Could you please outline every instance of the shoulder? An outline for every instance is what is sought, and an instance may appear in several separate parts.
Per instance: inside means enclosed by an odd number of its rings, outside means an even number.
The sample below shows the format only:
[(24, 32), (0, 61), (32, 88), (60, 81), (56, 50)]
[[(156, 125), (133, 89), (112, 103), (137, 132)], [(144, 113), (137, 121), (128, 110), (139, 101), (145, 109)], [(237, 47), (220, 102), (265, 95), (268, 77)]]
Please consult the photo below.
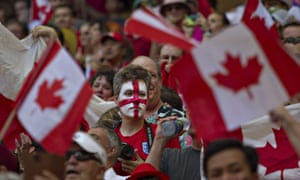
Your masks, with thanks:
[(185, 116), (184, 112), (174, 108), (170, 106), (162, 105), (159, 109), (157, 115), (158, 113), (158, 117), (161, 118), (163, 118), (169, 116), (174, 116), (181, 117)]

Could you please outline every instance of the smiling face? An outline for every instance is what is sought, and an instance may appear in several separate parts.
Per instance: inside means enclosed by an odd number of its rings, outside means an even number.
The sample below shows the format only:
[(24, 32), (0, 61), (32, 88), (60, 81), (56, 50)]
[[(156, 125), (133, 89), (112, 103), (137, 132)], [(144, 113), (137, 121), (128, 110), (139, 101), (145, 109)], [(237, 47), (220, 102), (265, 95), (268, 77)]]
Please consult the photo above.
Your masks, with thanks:
[(112, 97), (113, 93), (112, 83), (108, 82), (105, 76), (98, 76), (93, 83), (92, 86), (93, 93), (97, 96), (103, 99), (104, 100), (108, 100), (108, 98)]
[[(99, 164), (96, 160), (92, 159), (83, 161), (81, 160), (77, 160), (74, 155), (72, 155), (67, 159), (65, 163), (65, 171), (66, 177), (65, 175), (65, 180), (94, 180), (103, 179), (104, 171), (104, 167), (99, 165)], [(73, 144), (69, 150), (72, 151), (83, 151), (83, 149), (78, 146), (79, 145)]]
[(136, 80), (132, 81), (128, 81), (122, 84), (120, 92), (118, 98), (118, 104), (120, 108), (121, 113), (125, 116), (136, 119), (141, 117), (144, 115), (146, 107), (147, 99), (147, 88), (145, 82), (144, 82), (140, 80)]

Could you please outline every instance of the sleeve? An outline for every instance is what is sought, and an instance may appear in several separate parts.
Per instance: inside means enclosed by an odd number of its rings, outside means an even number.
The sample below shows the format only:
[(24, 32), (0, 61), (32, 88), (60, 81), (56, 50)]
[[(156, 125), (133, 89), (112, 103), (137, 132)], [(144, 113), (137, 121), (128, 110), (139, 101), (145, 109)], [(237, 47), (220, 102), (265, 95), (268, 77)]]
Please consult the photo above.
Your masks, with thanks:
[(166, 148), (163, 153), (162, 160), (161, 158), (160, 165), (160, 169), (158, 169), (162, 172), (167, 174), (168, 170), (168, 164), (167, 166), (169, 157), (168, 155), (168, 151)]
[(169, 141), (166, 145), (167, 148), (176, 148), (180, 149), (181, 147), (180, 143), (179, 142), (179, 137), (175, 137)]

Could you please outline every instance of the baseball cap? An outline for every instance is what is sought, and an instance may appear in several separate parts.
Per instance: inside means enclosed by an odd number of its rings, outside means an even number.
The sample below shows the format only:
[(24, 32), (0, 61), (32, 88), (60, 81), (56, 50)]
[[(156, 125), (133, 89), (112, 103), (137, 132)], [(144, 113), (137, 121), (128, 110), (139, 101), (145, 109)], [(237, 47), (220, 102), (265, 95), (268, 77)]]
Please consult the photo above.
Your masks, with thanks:
[(189, 6), (187, 5), (186, 0), (163, 0), (162, 4), (160, 8), (160, 14), (163, 15), (164, 15), (165, 11), (167, 8), (167, 7), (171, 5), (178, 4), (182, 6), (187, 10), (188, 14), (192, 13), (191, 12), (191, 10)]
[(170, 178), (166, 175), (163, 173), (159, 171), (154, 167), (151, 164), (147, 163), (143, 163), (141, 164), (135, 168), (131, 174), (131, 176), (126, 180), (138, 180), (140, 178), (149, 176), (153, 176), (159, 178), (159, 180), (169, 180)]
[(102, 36), (101, 41), (101, 43), (103, 43), (108, 39), (112, 39), (121, 43), (124, 45), (126, 44), (125, 40), (122, 34), (118, 32), (110, 32)]
[(73, 141), (76, 143), (83, 149), (87, 152), (93, 154), (94, 154), (95, 158), (100, 161), (105, 165), (107, 161), (107, 157), (106, 152), (103, 147), (94, 140), (91, 136), (86, 133), (82, 132), (76, 132), (73, 136)]

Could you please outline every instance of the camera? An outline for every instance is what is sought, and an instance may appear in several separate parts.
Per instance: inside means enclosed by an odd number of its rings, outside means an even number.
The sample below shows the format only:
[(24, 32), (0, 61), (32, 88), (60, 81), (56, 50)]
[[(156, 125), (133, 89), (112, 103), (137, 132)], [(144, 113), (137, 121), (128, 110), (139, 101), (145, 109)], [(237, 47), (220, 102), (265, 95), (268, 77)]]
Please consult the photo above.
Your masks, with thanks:
[(121, 147), (120, 153), (119, 157), (124, 159), (127, 160), (131, 160), (134, 154), (134, 148), (130, 145), (126, 143), (122, 142)]

